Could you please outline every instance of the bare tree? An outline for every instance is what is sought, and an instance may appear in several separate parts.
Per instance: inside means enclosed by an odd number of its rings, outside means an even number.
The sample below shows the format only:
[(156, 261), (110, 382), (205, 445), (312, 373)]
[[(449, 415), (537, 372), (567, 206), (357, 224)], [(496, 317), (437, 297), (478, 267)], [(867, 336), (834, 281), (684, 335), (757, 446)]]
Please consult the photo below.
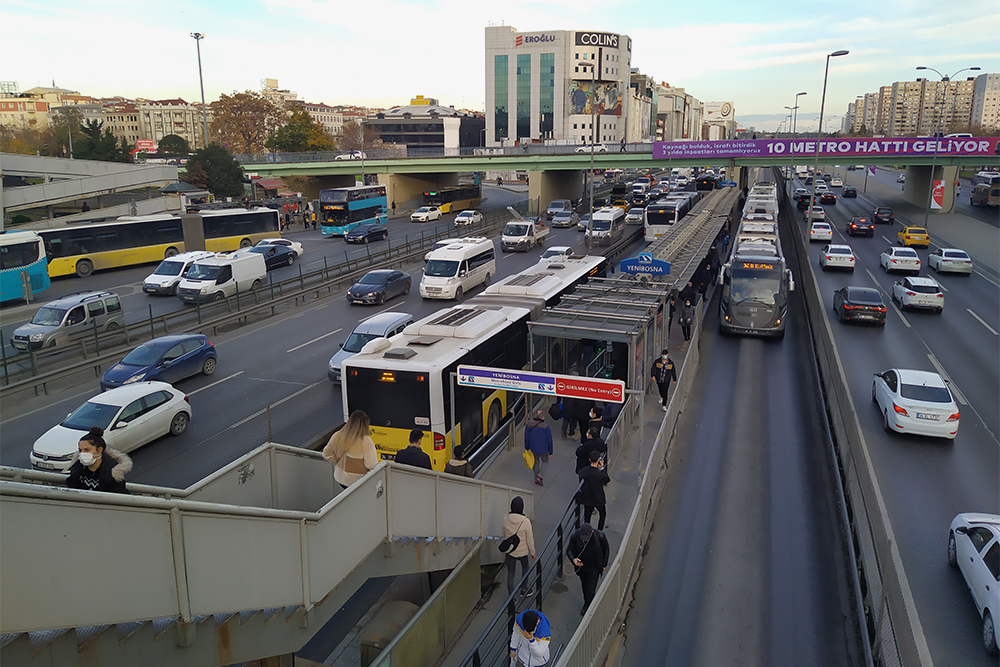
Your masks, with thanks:
[(287, 122), (287, 112), (262, 94), (249, 90), (242, 93), (235, 92), (231, 95), (222, 94), (219, 99), (209, 105), (212, 117), (210, 136), (214, 137), (219, 136), (231, 153), (260, 153), (266, 150), (265, 144), (272, 134)]

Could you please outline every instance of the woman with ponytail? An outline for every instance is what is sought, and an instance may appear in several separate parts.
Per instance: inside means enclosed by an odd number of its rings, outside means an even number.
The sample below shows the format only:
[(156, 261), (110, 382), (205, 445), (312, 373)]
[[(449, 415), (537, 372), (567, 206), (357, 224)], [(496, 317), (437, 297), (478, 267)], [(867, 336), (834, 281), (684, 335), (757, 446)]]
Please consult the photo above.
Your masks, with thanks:
[(103, 437), (103, 428), (93, 427), (78, 442), (78, 459), (70, 468), (66, 486), (71, 488), (116, 493), (128, 493), (124, 480), (125, 476), (132, 468), (132, 461), (125, 453), (108, 447)]

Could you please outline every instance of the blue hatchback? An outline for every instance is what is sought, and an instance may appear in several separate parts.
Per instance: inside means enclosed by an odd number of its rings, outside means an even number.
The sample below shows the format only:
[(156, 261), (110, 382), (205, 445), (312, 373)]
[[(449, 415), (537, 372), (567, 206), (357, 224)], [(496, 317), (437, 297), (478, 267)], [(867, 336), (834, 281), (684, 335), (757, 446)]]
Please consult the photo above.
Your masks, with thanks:
[(106, 371), (101, 381), (102, 391), (141, 381), (160, 381), (170, 383), (175, 383), (187, 377), (201, 373), (209, 376), (215, 372), (217, 361), (217, 355), (214, 345), (206, 336), (199, 334), (179, 334), (155, 338), (134, 349), (119, 362)]

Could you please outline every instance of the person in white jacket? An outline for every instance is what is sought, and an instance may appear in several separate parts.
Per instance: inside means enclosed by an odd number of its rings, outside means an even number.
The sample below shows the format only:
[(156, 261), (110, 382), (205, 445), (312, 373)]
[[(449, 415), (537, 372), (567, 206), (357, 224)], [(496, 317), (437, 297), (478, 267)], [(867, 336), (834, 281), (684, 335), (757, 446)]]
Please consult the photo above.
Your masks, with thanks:
[(512, 633), (510, 648), (511, 667), (544, 667), (548, 663), (550, 656), (549, 646), (551, 637), (551, 629), (549, 621), (545, 615), (540, 611), (529, 609), (518, 615)]
[[(530, 565), (529, 557), (534, 560), (536, 555), (531, 522), (523, 513), (524, 503), (522, 497), (518, 496), (512, 499), (510, 507), (511, 511), (505, 516), (502, 527), (503, 539), (517, 534), (519, 541), (518, 546), (512, 551), (505, 555), (505, 566), (507, 570), (507, 585), (508, 595), (513, 592), (516, 582), (516, 574), (517, 564), (521, 563), (522, 580), (527, 573)], [(521, 593), (530, 595), (531, 591), (522, 586)]]

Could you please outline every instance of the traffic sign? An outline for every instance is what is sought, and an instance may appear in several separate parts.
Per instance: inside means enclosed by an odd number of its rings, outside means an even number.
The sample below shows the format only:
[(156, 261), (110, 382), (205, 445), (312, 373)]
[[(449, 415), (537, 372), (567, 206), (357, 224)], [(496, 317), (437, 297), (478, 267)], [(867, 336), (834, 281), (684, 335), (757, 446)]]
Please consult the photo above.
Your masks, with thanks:
[(560, 397), (569, 397), (591, 399), (606, 402), (624, 403), (625, 399), (625, 383), (620, 380), (610, 380), (586, 377), (558, 375), (556, 379), (556, 395)]
[(556, 395), (555, 376), (548, 374), (542, 374), (526, 371), (460, 365), (457, 370), (458, 384), (464, 386), (472, 386), (493, 389), (503, 389), (533, 393), (552, 395)]
[(651, 254), (645, 253), (641, 253), (635, 257), (624, 259), (620, 261), (619, 270), (620, 272), (632, 274), (669, 275), (670, 271), (670, 263), (662, 260), (654, 259)]

